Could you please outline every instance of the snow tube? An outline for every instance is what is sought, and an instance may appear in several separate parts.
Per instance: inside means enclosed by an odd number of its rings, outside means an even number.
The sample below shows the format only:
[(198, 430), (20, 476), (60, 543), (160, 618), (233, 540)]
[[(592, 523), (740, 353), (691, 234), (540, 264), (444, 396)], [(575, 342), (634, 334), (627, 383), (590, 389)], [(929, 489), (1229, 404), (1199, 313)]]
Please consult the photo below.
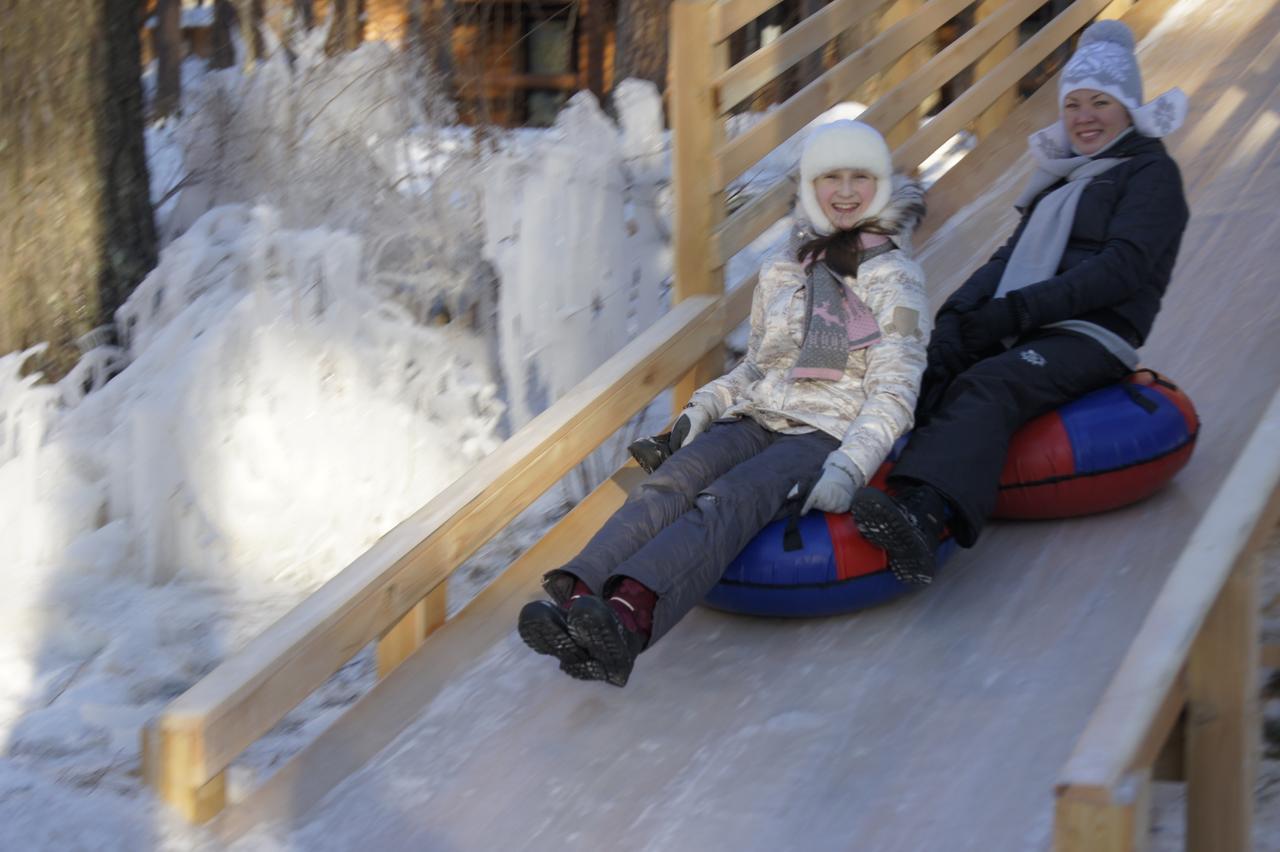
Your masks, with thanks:
[[(1025, 519), (1065, 518), (1114, 509), (1146, 497), (1168, 482), (1188, 461), (1200, 426), (1191, 400), (1171, 382), (1151, 370), (1141, 370), (1120, 383), (1103, 388), (1027, 423), (1014, 437), (1002, 476), (995, 517)], [(807, 617), (847, 613), (891, 600), (913, 589), (888, 572), (885, 552), (861, 539), (850, 516), (813, 513), (799, 519), (788, 550), (786, 519), (767, 525), (735, 559), (703, 602), (712, 607), (737, 613), (772, 616)], [(901, 440), (871, 483), (880, 488), (907, 438)], [(940, 544), (938, 556), (940, 566), (956, 547), (949, 538)]]

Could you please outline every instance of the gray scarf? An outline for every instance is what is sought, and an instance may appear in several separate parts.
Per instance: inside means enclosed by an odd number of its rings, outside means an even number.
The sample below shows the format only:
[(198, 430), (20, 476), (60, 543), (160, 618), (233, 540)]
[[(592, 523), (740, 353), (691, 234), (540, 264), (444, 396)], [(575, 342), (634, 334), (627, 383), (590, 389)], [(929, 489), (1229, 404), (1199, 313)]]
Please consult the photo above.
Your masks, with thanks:
[(997, 299), (1015, 290), (1044, 280), (1056, 274), (1065, 250), (1080, 198), (1088, 183), (1096, 176), (1121, 163), (1122, 159), (1110, 158), (1094, 160), (1085, 155), (1051, 160), (1038, 160), (1038, 167), (1015, 204), (1019, 210), (1025, 210), (1044, 189), (1065, 178), (1066, 184), (1043, 197), (1033, 211), (1007, 263), (995, 294)]
[[(843, 377), (850, 352), (870, 345), (880, 339), (881, 331), (873, 313), (867, 305), (845, 286), (843, 281), (823, 261), (812, 264), (806, 277), (805, 296), (805, 332), (799, 357), (790, 373), (791, 379), (816, 379), (834, 381)], [(891, 241), (859, 252), (859, 264), (897, 248)]]

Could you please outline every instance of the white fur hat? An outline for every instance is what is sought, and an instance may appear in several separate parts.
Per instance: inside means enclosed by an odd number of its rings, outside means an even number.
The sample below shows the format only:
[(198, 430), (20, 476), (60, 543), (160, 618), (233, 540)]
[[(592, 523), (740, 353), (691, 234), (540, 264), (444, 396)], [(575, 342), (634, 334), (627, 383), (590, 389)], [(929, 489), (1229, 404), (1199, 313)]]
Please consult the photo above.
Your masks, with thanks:
[(889, 201), (892, 190), (892, 167), (891, 154), (884, 138), (876, 129), (862, 122), (851, 120), (838, 120), (811, 130), (800, 158), (800, 175), (799, 198), (802, 211), (816, 233), (823, 235), (831, 233), (835, 228), (823, 212), (816, 195), (814, 180), (823, 174), (840, 169), (862, 169), (873, 175), (877, 182), (876, 192), (861, 221), (877, 216)]
[(1159, 138), (1175, 131), (1184, 121), (1187, 111), (1187, 98), (1180, 89), (1175, 88), (1144, 105), (1142, 78), (1135, 54), (1134, 36), (1128, 26), (1118, 20), (1102, 20), (1094, 23), (1084, 30), (1076, 52), (1064, 67), (1059, 85), (1059, 109), (1069, 93), (1081, 89), (1097, 90), (1109, 94), (1126, 107), (1137, 131), (1146, 136)]

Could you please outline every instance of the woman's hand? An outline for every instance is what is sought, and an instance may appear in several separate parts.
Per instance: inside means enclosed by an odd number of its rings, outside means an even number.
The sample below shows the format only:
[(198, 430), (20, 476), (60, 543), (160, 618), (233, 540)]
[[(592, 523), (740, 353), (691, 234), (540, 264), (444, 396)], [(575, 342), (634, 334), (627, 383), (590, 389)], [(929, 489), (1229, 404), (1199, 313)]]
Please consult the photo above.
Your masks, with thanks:
[(690, 443), (709, 426), (714, 419), (713, 413), (697, 401), (691, 401), (686, 407), (673, 426), (670, 435), (670, 447), (673, 452)]
[(1017, 336), (1021, 331), (1018, 313), (1012, 300), (1005, 298), (995, 298), (973, 311), (959, 315), (959, 332), (964, 351), (972, 356), (994, 349), (1005, 338)]
[(849, 472), (849, 462), (833, 463), (830, 455), (823, 466), (822, 474), (811, 489), (801, 509), (801, 515), (806, 514), (812, 509), (833, 513), (841, 513), (849, 511), (855, 492), (864, 484), (862, 475)]

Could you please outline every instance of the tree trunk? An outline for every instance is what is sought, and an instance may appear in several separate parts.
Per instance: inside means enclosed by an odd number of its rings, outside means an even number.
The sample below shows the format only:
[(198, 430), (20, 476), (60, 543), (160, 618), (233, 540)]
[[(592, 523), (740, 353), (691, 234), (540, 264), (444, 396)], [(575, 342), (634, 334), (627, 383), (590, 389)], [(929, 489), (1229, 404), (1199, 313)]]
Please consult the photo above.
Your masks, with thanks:
[(214, 18), (212, 36), (212, 50), (209, 62), (210, 68), (221, 69), (232, 67), (236, 61), (232, 36), (232, 32), (235, 22), (235, 11), (230, 0), (214, 0)]
[(181, 35), (181, 0), (156, 0), (156, 24), (153, 33), (157, 65), (157, 85), (152, 111), (155, 116), (170, 116), (179, 109), (181, 93), (181, 69), (184, 51)]
[(303, 31), (308, 31), (315, 25), (315, 16), (313, 0), (294, 0), (293, 6), (295, 19), (295, 26), (299, 28)]
[(325, 45), (326, 54), (332, 56), (340, 53), (352, 51), (359, 47), (363, 39), (363, 19), (364, 3), (360, 0), (333, 0), (330, 9), (330, 26)]
[(265, 45), (262, 34), (264, 11), (263, 0), (237, 0), (236, 13), (240, 23), (241, 37), (246, 53), (244, 64), (246, 68), (265, 57)]
[(665, 91), (667, 80), (668, 44), (668, 0), (618, 0), (614, 84), (628, 77), (648, 80), (656, 84), (660, 91)]
[(54, 8), (37, 0), (18, 0), (7, 7), (0, 37), (0, 207), (0, 353), (47, 341), (51, 346), (36, 366), (55, 378), (65, 373), (78, 359), (76, 339), (109, 320), (134, 287), (156, 264), (157, 250), (143, 135), (143, 109), (140, 79), (140, 5), (132, 0), (60, 0)]

